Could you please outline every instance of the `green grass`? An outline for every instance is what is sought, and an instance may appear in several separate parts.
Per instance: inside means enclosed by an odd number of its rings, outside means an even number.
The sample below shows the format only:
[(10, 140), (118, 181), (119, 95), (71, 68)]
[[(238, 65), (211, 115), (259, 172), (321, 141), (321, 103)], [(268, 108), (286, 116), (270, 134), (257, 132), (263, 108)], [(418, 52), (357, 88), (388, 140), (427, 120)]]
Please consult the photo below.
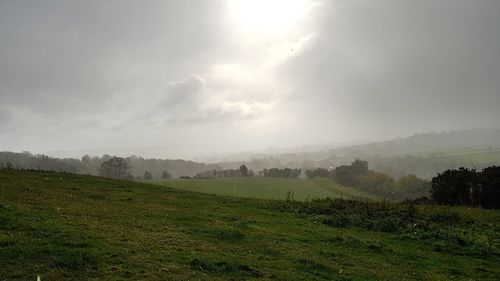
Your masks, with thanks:
[[(35, 280), (38, 274), (45, 280), (308, 280), (498, 280), (500, 259), (498, 247), (499, 238), (500, 212), (475, 209), (419, 206), (416, 211), (402, 206), (379, 203), (325, 200), (308, 202), (290, 202), (226, 197), (178, 190), (163, 186), (69, 174), (2, 170), (0, 174), (0, 280)], [(382, 228), (385, 216), (398, 221), (393, 227)], [(438, 233), (430, 228), (442, 228), (445, 234), (420, 236), (426, 233)], [(418, 235), (406, 230), (414, 223), (423, 223), (414, 227)], [(467, 238), (464, 243), (455, 237), (454, 233)], [(411, 215), (415, 222), (402, 220)], [(333, 223), (343, 217), (344, 223)], [(370, 215), (376, 220), (371, 223)]]
[(500, 163), (500, 150), (496, 148), (490, 150), (488, 149), (467, 149), (448, 151), (438, 152), (425, 154), (423, 156), (436, 159), (446, 159), (458, 161), (466, 161), (474, 163), (476, 165), (489, 165), (496, 164)]
[(159, 180), (147, 181), (149, 183), (171, 187), (184, 190), (220, 195), (249, 198), (268, 199), (283, 200), (287, 199), (290, 193), (296, 201), (303, 201), (329, 197), (332, 198), (368, 198), (375, 199), (376, 197), (355, 189), (343, 186), (330, 180), (325, 178), (305, 179), (295, 179), (254, 177), (252, 178), (226, 178), (204, 179), (181, 179)]

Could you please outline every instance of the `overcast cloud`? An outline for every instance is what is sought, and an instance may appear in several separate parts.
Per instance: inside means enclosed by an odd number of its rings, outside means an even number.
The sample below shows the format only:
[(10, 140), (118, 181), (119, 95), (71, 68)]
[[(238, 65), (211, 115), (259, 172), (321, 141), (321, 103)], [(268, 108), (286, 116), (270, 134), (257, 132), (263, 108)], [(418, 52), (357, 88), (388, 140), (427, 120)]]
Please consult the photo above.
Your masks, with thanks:
[(142, 154), (147, 157), (191, 157), (203, 153), (220, 153), (254, 149), (333, 143), (366, 139), (381, 140), (420, 132), (467, 128), (499, 127), (500, 109), (500, 1), (437, 0), (421, 1), (332, 1), (283, 0), (267, 1), (80, 1), (6, 1), (0, 3), (0, 150), (50, 152), (57, 156), (78, 156), (89, 151), (125, 154)]

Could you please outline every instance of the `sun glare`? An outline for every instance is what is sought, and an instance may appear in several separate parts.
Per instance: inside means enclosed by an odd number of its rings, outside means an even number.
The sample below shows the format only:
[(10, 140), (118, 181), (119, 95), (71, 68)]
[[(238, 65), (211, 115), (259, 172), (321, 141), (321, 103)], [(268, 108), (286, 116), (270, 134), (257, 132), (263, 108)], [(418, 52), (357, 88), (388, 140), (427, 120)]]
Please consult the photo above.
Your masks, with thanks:
[(296, 27), (300, 22), (309, 12), (312, 5), (311, 1), (305, 0), (229, 0), (229, 4), (230, 14), (237, 27), (246, 32), (259, 33), (269, 33), (286, 32), (291, 30)]

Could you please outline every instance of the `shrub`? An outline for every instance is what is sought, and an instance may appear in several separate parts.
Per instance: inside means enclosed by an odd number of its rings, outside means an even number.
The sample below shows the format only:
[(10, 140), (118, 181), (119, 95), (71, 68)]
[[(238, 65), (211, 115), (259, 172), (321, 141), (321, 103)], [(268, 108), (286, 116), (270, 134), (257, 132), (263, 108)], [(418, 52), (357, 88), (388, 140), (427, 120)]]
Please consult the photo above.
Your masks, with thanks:
[(485, 208), (500, 208), (500, 167), (496, 166), (492, 166), (484, 169), (481, 173), (481, 183), (482, 189), (481, 187), (480, 202), (481, 206)]
[(432, 199), (436, 202), (440, 204), (453, 206), (458, 205), (472, 205), (474, 199), (472, 198), (473, 190), (477, 188), (477, 182), (478, 178), (475, 170), (470, 170), (465, 168), (461, 168), (457, 170), (448, 170), (439, 174), (432, 179), (431, 192)]

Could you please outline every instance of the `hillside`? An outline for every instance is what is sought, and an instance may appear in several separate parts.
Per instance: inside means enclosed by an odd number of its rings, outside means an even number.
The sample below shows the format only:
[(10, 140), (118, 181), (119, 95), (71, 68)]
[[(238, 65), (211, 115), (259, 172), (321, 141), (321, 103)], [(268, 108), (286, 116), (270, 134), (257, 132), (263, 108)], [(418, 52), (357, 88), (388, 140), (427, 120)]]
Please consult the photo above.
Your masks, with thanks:
[[(350, 163), (356, 159), (368, 160), (371, 169), (398, 177), (411, 173), (420, 177), (429, 178), (447, 169), (462, 167), (481, 169), (493, 165), (500, 165), (500, 129), (470, 129), (435, 133), (422, 133), (407, 137), (378, 142), (353, 145), (315, 151), (299, 151), (286, 153), (268, 154), (261, 153), (249, 156), (244, 162), (249, 168), (257, 171), (265, 168), (278, 167), (284, 167), (308, 169), (318, 167), (328, 168)], [(225, 168), (237, 168), (242, 162), (221, 162), (216, 164)]]
[(185, 190), (219, 195), (263, 199), (285, 200), (290, 195), (296, 200), (302, 201), (329, 197), (332, 198), (370, 198), (375, 199), (376, 197), (355, 189), (343, 186), (325, 178), (305, 179), (297, 179), (275, 178), (254, 177), (252, 178), (226, 178), (204, 179), (186, 179), (154, 180), (149, 182), (151, 183)]
[(339, 148), (331, 150), (328, 154), (338, 157), (361, 157), (367, 155), (392, 156), (402, 156), (407, 155), (424, 156), (437, 153), (459, 152), (460, 155), (463, 151), (485, 150), (489, 149), (493, 151), (500, 150), (500, 129), (469, 129), (434, 133), (436, 132), (416, 134), (412, 136), (385, 141)]
[[(468, 208), (421, 207), (417, 210), (384, 203), (356, 203), (347, 209), (343, 201), (336, 202), (325, 201), (316, 207), (315, 203), (305, 203), (234, 198), (182, 191), (162, 186), (79, 175), (60, 173), (0, 170), (0, 280), (36, 280), (37, 274), (44, 280), (300, 280), (495, 280), (499, 277), (500, 212)], [(408, 214), (416, 223), (404, 220)]]

